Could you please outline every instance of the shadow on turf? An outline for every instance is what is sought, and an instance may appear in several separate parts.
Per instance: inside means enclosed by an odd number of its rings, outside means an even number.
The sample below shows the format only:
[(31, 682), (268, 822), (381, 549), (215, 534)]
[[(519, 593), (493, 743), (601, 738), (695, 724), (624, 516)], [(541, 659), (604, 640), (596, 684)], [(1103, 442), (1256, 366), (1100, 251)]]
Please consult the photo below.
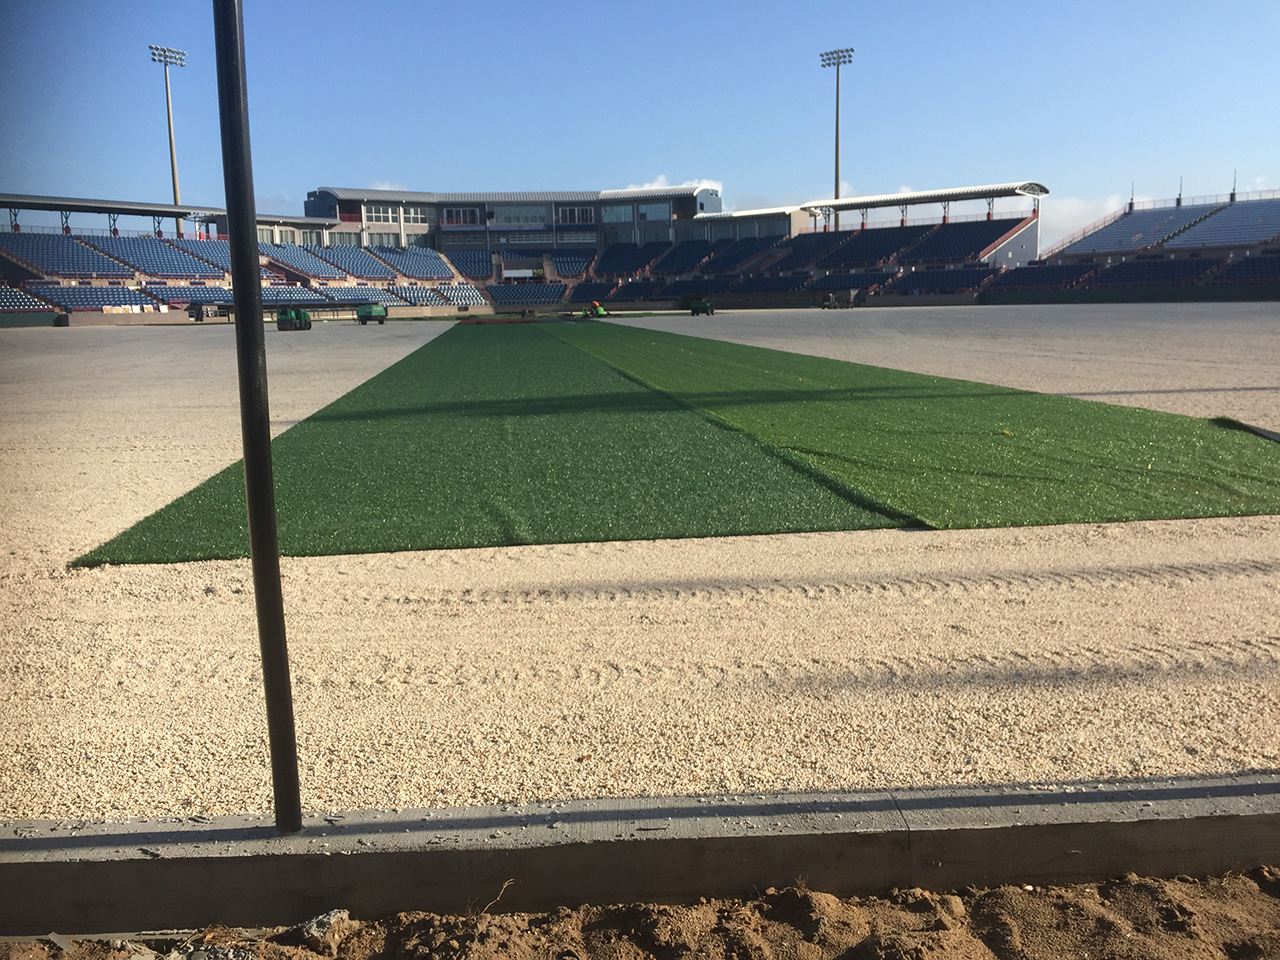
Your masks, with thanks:
[(353, 410), (324, 410), (310, 416), (311, 421), (338, 422), (429, 415), (435, 414), (472, 417), (545, 416), (590, 412), (612, 412), (631, 413), (666, 412), (685, 405), (701, 409), (723, 407), (844, 401), (987, 399), (1028, 395), (1026, 391), (997, 387), (969, 392), (932, 393), (909, 388), (887, 386), (862, 388), (731, 391), (690, 393), (660, 392), (650, 388), (645, 392), (607, 393), (515, 399), (466, 400), (401, 407)]

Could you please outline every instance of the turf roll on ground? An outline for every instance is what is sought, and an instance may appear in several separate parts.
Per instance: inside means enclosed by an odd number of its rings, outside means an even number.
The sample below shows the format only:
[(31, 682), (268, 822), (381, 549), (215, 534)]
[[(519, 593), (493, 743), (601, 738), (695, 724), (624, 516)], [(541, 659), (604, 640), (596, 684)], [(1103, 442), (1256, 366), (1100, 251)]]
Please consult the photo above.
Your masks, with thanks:
[[(747, 434), (728, 428), (623, 375), (603, 362), (549, 334), (544, 324), (458, 326), (279, 436), (272, 444), (281, 552), (296, 556), (460, 547), (870, 528), (900, 525), (905, 518), (886, 515), (835, 482), (779, 457)], [(238, 462), (76, 562), (86, 565), (243, 557), (248, 553), (242, 466)]]

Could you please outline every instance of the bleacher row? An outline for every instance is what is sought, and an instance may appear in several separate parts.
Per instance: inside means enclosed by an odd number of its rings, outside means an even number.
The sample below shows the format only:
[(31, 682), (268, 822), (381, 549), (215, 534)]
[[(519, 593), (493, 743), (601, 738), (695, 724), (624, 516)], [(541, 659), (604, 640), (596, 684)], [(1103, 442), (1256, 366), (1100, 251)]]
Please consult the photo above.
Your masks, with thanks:
[[(0, 310), (49, 310), (51, 306), (66, 311), (124, 308), (156, 309), (161, 305), (179, 307), (191, 304), (230, 306), (234, 303), (233, 290), (218, 285), (152, 284), (143, 287), (78, 285), (68, 286), (47, 282), (30, 282), (22, 289), (0, 286)], [(311, 307), (331, 307), (376, 304), (387, 306), (408, 306), (485, 305), (483, 293), (471, 284), (455, 283), (436, 287), (394, 286), (385, 288), (369, 286), (332, 286), (311, 288), (293, 284), (272, 284), (261, 287), (264, 308), (284, 306)]]

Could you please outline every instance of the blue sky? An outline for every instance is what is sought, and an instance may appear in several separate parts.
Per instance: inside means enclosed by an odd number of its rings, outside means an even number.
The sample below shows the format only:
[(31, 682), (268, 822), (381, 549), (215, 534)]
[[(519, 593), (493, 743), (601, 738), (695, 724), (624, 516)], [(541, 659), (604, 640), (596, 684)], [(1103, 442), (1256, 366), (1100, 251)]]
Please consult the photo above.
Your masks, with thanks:
[[(434, 2), (430, 0), (245, 0), (248, 78), (258, 211), (300, 214), (306, 192), (318, 186), (390, 186), (429, 191), (595, 189), (708, 179), (720, 183), (729, 208), (781, 205), (830, 196), (833, 184), (834, 70), (819, 67), (819, 51), (855, 46), (854, 63), (842, 69), (842, 193), (879, 193), (1031, 179), (1049, 186), (1042, 240), (1046, 243), (1103, 215), (1127, 200), (1132, 180), (1141, 199), (1185, 196), (1226, 193), (1238, 169), (1240, 190), (1280, 189), (1280, 67), (1276, 55), (1280, 8), (1276, 0), (1055, 2), (698, 2)], [(223, 205), (211, 8), (208, 0), (0, 0), (0, 192), (157, 201), (171, 200), (162, 70), (148, 60), (148, 43), (186, 49), (189, 64), (172, 76), (181, 197), (192, 204)], [(84, 215), (72, 227), (104, 228), (106, 219)], [(30, 212), (23, 223), (51, 222)]]

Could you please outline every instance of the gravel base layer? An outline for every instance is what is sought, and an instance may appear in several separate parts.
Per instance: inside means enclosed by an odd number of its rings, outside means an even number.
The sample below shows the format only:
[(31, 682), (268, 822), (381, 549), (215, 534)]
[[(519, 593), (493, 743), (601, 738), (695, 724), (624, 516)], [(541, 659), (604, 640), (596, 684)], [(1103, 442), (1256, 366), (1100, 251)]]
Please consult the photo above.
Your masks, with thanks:
[[(344, 810), (718, 792), (815, 790), (1224, 773), (1280, 767), (1280, 516), (955, 532), (881, 531), (284, 559), (283, 571), (305, 809)], [(209, 326), (0, 329), (0, 499), (5, 534), (0, 559), (0, 819), (259, 813), (271, 809), (265, 721), (248, 561), (68, 570), (66, 564), (237, 459), (241, 452), (232, 328)], [(1274, 303), (744, 312), (630, 322), (752, 344), (1207, 417), (1221, 414), (1280, 431), (1280, 321)], [(267, 333), (273, 426), (278, 433), (445, 330), (438, 322), (371, 327), (330, 322), (298, 334)]]

